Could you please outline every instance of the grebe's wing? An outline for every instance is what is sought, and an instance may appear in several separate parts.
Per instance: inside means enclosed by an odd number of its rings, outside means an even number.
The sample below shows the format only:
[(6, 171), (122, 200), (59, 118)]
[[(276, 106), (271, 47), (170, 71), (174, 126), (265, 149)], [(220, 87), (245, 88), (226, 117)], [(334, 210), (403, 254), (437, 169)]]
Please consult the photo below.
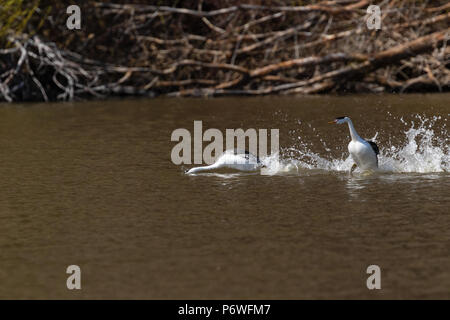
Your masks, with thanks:
[(372, 141), (366, 140), (366, 142), (368, 142), (375, 153), (377, 155), (379, 155), (379, 149), (376, 143)]
[(236, 149), (224, 151), (226, 152), (224, 153), (228, 153), (242, 156), (251, 163), (255, 163), (260, 164), (261, 162), (258, 156), (256, 156), (247, 150), (242, 151), (242, 150), (235, 148)]

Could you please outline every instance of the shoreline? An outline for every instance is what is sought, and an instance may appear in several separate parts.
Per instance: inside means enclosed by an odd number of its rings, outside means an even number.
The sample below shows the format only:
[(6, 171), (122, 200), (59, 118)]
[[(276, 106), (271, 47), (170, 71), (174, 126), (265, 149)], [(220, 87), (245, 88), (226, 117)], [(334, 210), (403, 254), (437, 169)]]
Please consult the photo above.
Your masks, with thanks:
[(407, 99), (411, 97), (426, 98), (432, 97), (447, 96), (450, 98), (450, 91), (444, 92), (411, 92), (399, 94), (400, 93), (367, 93), (363, 92), (351, 93), (329, 93), (325, 94), (293, 95), (276, 95), (276, 94), (260, 96), (244, 96), (234, 95), (214, 97), (175, 97), (159, 96), (150, 98), (141, 96), (109, 96), (103, 99), (98, 99), (92, 98), (68, 101), (18, 101), (10, 102), (0, 101), (0, 107), (15, 106), (21, 105), (23, 106), (46, 105), (76, 105), (90, 103), (97, 103), (101, 104), (106, 102), (117, 103), (124, 102), (122, 103), (146, 101), (163, 101), (168, 100), (175, 101), (191, 101), (228, 100), (244, 99), (247, 100), (259, 99), (264, 100), (284, 100), (323, 99), (323, 100), (332, 99), (364, 98), (377, 97), (381, 99), (385, 98), (402, 99)]

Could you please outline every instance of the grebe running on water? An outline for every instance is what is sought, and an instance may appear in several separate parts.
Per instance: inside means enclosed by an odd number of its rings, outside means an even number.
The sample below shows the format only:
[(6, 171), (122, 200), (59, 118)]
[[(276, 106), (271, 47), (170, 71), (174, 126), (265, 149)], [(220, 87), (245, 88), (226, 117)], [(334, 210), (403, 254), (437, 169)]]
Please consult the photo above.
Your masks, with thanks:
[(222, 168), (226, 168), (231, 169), (242, 171), (256, 171), (263, 167), (259, 157), (255, 156), (247, 151), (241, 152), (233, 150), (227, 150), (220, 156), (214, 164), (206, 166), (200, 167), (196, 167), (192, 168), (185, 173), (190, 174), (206, 171), (210, 171), (217, 170)]
[(348, 149), (351, 156), (355, 163), (351, 168), (350, 173), (351, 173), (357, 168), (355, 167), (360, 167), (362, 171), (368, 170), (375, 171), (378, 167), (378, 159), (379, 149), (375, 142), (362, 139), (357, 133), (350, 118), (346, 116), (337, 118), (333, 121), (329, 122), (331, 124), (340, 124), (347, 123), (349, 128), (350, 134), (352, 139), (348, 145)]

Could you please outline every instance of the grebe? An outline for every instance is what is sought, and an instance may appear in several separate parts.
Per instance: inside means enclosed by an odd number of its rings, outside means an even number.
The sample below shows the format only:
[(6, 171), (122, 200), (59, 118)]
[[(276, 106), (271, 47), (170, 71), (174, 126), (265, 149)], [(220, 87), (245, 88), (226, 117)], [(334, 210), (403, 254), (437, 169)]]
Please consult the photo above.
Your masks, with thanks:
[(348, 150), (354, 162), (355, 162), (350, 171), (351, 174), (358, 166), (363, 170), (368, 170), (375, 171), (378, 167), (378, 159), (379, 149), (375, 142), (362, 139), (357, 133), (350, 118), (346, 116), (337, 118), (333, 121), (329, 122), (331, 124), (340, 124), (347, 123), (349, 128), (350, 134), (352, 139), (348, 145)]
[(200, 167), (196, 167), (192, 168), (185, 173), (190, 174), (206, 171), (211, 171), (219, 169), (224, 168), (232, 169), (242, 171), (256, 171), (263, 167), (259, 157), (255, 156), (247, 151), (241, 152), (233, 150), (227, 150), (220, 156), (214, 164), (206, 166)]

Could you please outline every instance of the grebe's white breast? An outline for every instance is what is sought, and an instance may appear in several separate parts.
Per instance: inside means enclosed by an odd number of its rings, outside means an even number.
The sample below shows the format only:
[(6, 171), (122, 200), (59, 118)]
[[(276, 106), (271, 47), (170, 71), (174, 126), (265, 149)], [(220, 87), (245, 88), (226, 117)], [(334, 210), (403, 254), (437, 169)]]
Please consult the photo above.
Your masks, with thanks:
[(217, 160), (214, 164), (208, 166), (198, 167), (192, 168), (185, 173), (189, 174), (196, 173), (206, 171), (213, 171), (221, 169), (229, 169), (241, 171), (258, 171), (261, 167), (261, 163), (258, 158), (252, 154), (248, 152), (243, 152), (235, 154), (235, 150), (226, 150)]
[(377, 156), (372, 147), (367, 141), (360, 139), (362, 140), (352, 141), (348, 144), (348, 150), (352, 158), (357, 165), (359, 167), (363, 170), (376, 170), (378, 167), (378, 161)]
[(259, 160), (253, 155), (249, 153), (245, 154), (245, 153), (234, 154), (232, 150), (230, 151), (226, 151), (223, 155), (219, 157), (215, 164), (219, 166), (244, 171), (256, 171), (259, 167)]

